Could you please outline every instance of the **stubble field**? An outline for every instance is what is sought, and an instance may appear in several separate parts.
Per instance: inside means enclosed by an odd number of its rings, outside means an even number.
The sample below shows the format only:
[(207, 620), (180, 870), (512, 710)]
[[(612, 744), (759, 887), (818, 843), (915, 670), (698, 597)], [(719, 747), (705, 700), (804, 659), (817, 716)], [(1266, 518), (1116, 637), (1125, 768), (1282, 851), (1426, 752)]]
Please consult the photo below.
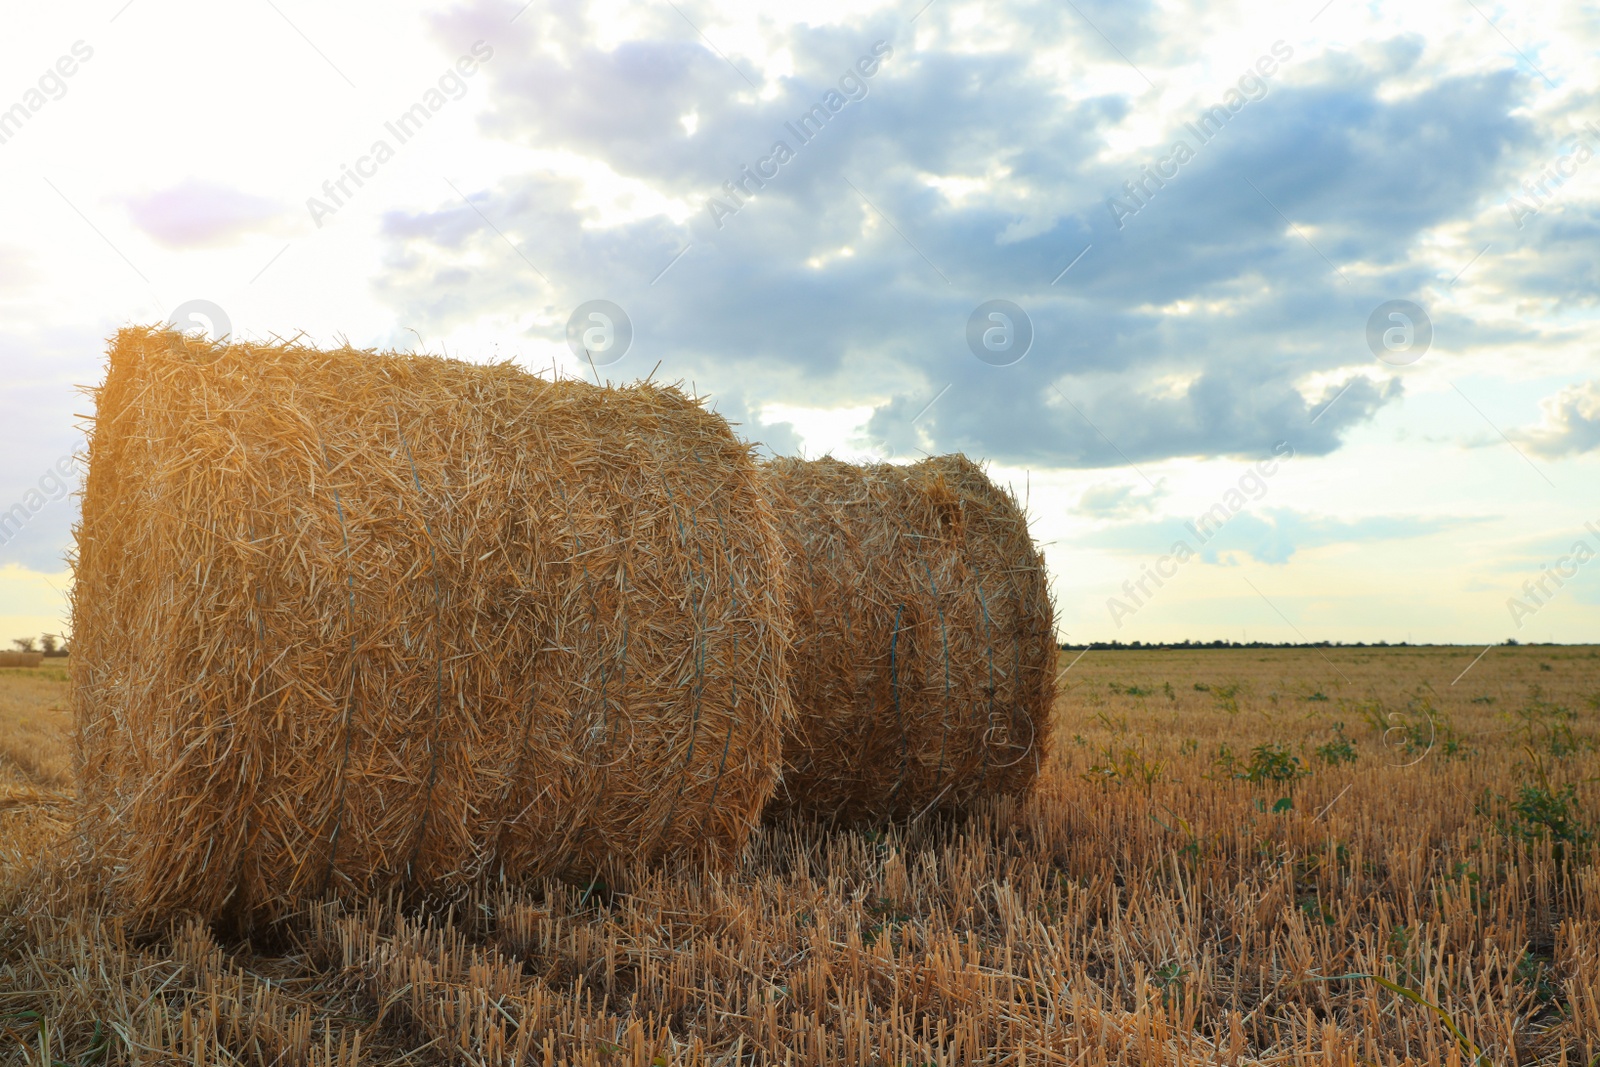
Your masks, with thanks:
[(1495, 647), (1458, 679), (1479, 649), (1386, 648), (1065, 652), (1054, 744), (1032, 798), (996, 804), (965, 819), (851, 831), (788, 821), (761, 830), (737, 872), (658, 871), (622, 894), (597, 886), (496, 887), (433, 912), (331, 903), (244, 942), (194, 925), (159, 931), (125, 929), (97, 903), (92, 859), (74, 850), (66, 672), (59, 666), (0, 672), (0, 1063), (495, 1064), (525, 1063), (1138, 1064), (1594, 1063), (1600, 1060), (1600, 756), (1600, 648)]

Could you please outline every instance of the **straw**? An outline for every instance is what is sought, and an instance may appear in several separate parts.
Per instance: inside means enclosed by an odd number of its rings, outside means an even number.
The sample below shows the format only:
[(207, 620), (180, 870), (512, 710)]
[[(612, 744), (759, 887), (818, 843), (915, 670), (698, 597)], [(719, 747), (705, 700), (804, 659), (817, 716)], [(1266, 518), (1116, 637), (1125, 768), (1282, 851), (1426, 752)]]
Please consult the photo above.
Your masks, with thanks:
[(904, 466), (778, 459), (764, 468), (789, 560), (788, 602), (794, 641), (788, 671), (798, 718), (786, 737), (784, 781), (771, 811), (799, 810), (849, 822), (916, 817), (937, 810), (963, 810), (981, 796), (1022, 792), (1032, 783), (1047, 741), (1054, 679), (1053, 611), (1043, 562), (1016, 501), (966, 457), (952, 454)]
[(125, 329), (115, 337), (92, 431), (73, 602), (73, 702), (84, 841), (121, 908), (138, 915), (273, 918), (326, 891), (350, 898), (454, 893), (491, 875), (531, 884), (547, 877), (610, 878), (670, 855), (724, 866), (737, 855), (775, 784), (788, 705), (780, 543), (754, 460), (722, 420), (673, 387), (645, 384), (622, 390), (536, 378), (513, 367), (282, 343), (220, 345), (150, 329)]

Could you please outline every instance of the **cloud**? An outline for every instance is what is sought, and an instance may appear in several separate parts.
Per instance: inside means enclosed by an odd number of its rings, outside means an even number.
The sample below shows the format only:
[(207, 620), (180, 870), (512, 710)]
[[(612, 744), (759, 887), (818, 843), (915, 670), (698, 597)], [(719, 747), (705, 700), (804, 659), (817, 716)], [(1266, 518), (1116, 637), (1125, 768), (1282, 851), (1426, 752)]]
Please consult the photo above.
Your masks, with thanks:
[[(27, 569), (44, 573), (58, 573), (66, 569), (64, 562), (72, 551), (73, 543), (72, 527), (78, 516), (78, 505), (75, 499), (53, 499), (20, 492), (16, 497), (6, 497), (0, 507), (0, 566), (15, 564)], [(38, 512), (29, 514), (27, 501), (46, 500)], [(27, 516), (19, 522), (18, 517)]]
[(1136, 515), (1153, 511), (1157, 501), (1167, 494), (1165, 487), (1159, 484), (1147, 493), (1137, 493), (1134, 485), (1107, 482), (1093, 485), (1082, 493), (1075, 511), (1080, 514), (1093, 518), (1111, 520), (1128, 519)]
[(1175, 519), (1125, 523), (1088, 533), (1078, 540), (1079, 545), (1135, 555), (1162, 555), (1180, 538), (1197, 548), (1200, 560), (1215, 565), (1235, 565), (1245, 558), (1268, 564), (1286, 564), (1297, 552), (1337, 545), (1420, 538), (1465, 523), (1488, 521), (1477, 517), (1368, 516), (1350, 521), (1283, 508), (1236, 514), (1201, 545), (1197, 535), (1185, 522)]
[(0, 246), (0, 285), (13, 292), (31, 286), (37, 277), (37, 269), (34, 262), (34, 257), (27, 249), (8, 244)]
[(141, 230), (159, 243), (172, 248), (214, 247), (233, 243), (251, 233), (270, 229), (283, 217), (284, 209), (278, 202), (246, 193), (228, 186), (191, 179), (172, 187), (129, 199), (126, 203), (132, 221)]
[(1500, 545), (1493, 558), (1479, 565), (1486, 573), (1518, 576), (1518, 580), (1545, 570), (1561, 557), (1577, 551), (1580, 542), (1587, 544), (1590, 553), (1600, 547), (1600, 512), (1594, 520), (1580, 521), (1571, 518)]
[[(80, 413), (91, 413), (80, 384), (99, 380), (103, 372), (103, 338), (116, 327), (110, 316), (88, 316), (80, 322), (38, 331), (17, 328), (0, 336), (0, 366), (7, 370), (7, 386), (0, 393), (0, 483), (0, 567), (14, 563), (39, 572), (55, 574), (63, 570), (62, 560), (72, 547), (72, 526), (79, 514), (78, 477), (66, 478), (63, 486), (52, 473), (59, 462), (85, 450)], [(20, 526), (15, 508), (23, 507)]]
[[(1421, 38), (1401, 37), (1350, 53), (1297, 56), (1267, 94), (1241, 111), (1125, 226), (1105, 206), (1194, 117), (1189, 104), (1163, 116), (1152, 148), (1109, 149), (1146, 98), (1072, 88), (1032, 45), (1067, 41), (1104, 51), (1106, 45), (1074, 13), (1017, 5), (986, 14), (983, 50), (941, 33), (917, 42), (868, 16), (846, 25), (765, 27), (791, 68), (752, 93), (724, 60), (670, 19), (642, 16), (627, 41), (601, 48), (595, 29), (564, 9), (517, 22), (529, 41), (488, 72), (491, 106), (480, 127), (504, 141), (584, 158), (690, 212), (607, 213), (591, 180), (547, 169), (508, 175), (464, 191), (538, 269), (534, 273), (460, 201), (386, 217), (387, 257), (378, 293), (435, 333), (512, 313), (529, 341), (560, 343), (566, 316), (580, 302), (602, 296), (626, 307), (636, 329), (627, 367), (683, 377), (754, 412), (767, 403), (870, 407), (869, 443), (902, 454), (961, 450), (1008, 464), (1097, 468), (1183, 457), (1263, 456), (1285, 440), (1301, 455), (1327, 455), (1403, 393), (1398, 378), (1375, 372), (1363, 338), (1369, 314), (1386, 299), (1416, 296), (1439, 279), (1417, 247), (1431, 229), (1473, 218), (1534, 137), (1522, 107), (1528, 80), (1509, 70), (1420, 78)], [(966, 347), (966, 320), (980, 303), (1001, 296), (1023, 306), (1036, 332), (1032, 351), (1008, 368), (981, 364)], [(802, 142), (788, 128), (880, 39), (893, 45), (859, 99)], [(1107, 31), (1141, 65), (1186, 52), (1138, 8)], [(760, 186), (726, 189), (782, 139), (795, 154)], [(1482, 336), (1469, 313), (1441, 307), (1434, 316), (1438, 336)], [(487, 18), (485, 7), (445, 18), (441, 36)], [(739, 210), (715, 219), (704, 206), (714, 197)]]
[(897, 397), (876, 412), (869, 427), (903, 452), (919, 448), (931, 451), (962, 450), (1014, 463), (1037, 463), (1065, 467), (1115, 467), (1182, 456), (1264, 458), (1285, 441), (1300, 455), (1325, 455), (1337, 449), (1345, 432), (1403, 393), (1398, 378), (1379, 385), (1364, 376), (1354, 376), (1335, 404), (1338, 388), (1312, 401), (1278, 368), (1217, 359), (1176, 395), (1151, 395), (1133, 374), (1104, 377), (1089, 390), (1072, 397), (1048, 379), (1049, 371), (1019, 374), (1033, 386), (999, 390), (981, 379), (981, 372), (959, 365), (954, 371), (960, 393), (913, 423), (920, 397)]
[(29, 457), (37, 466), (22, 467), (20, 461), (9, 464), (0, 476), (0, 565), (16, 563), (28, 569), (50, 573), (60, 572), (72, 545), (72, 528), (79, 514), (78, 494), (82, 483), (82, 468), (71, 453), (65, 450), (45, 461), (38, 461), (36, 449), (29, 449)]
[(758, 408), (754, 407), (746, 393), (736, 392), (711, 397), (708, 406), (728, 420), (734, 430), (742, 439), (755, 445), (758, 453), (767, 457), (798, 454), (801, 450), (802, 442), (794, 424), (782, 419), (765, 420)]
[(1519, 439), (1527, 442), (1535, 453), (1551, 458), (1584, 453), (1600, 448), (1600, 380), (1591, 380), (1569, 386), (1540, 403), (1544, 413), (1540, 423), (1517, 434)]

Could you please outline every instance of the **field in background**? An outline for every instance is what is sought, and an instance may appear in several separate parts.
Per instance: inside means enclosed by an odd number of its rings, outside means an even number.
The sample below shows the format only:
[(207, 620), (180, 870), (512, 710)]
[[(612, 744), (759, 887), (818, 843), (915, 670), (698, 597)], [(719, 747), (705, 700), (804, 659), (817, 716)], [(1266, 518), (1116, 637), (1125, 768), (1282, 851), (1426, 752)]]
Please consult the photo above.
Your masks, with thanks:
[(991, 807), (968, 820), (853, 833), (788, 822), (762, 831), (736, 874), (656, 873), (626, 894), (552, 884), (537, 892), (490, 891), (431, 918), (331, 904), (251, 944), (221, 943), (197, 926), (151, 937), (124, 930), (97, 911), (91, 881), (68, 863), (71, 777), (63, 668), (0, 672), (0, 1063), (596, 1063), (1085, 1064), (1408, 1063), (1593, 1063), (1600, 1054), (1600, 755), (1600, 649), (1497, 646), (1453, 685), (1479, 649), (1392, 648), (1096, 652), (1064, 657), (1055, 746), (1033, 799)]

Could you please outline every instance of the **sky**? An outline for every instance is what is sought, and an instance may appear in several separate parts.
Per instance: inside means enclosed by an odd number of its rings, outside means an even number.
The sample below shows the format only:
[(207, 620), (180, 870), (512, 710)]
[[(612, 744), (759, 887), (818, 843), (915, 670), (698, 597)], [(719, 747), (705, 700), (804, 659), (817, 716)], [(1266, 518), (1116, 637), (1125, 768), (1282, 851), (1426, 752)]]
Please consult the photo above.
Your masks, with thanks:
[(0, 63), (0, 638), (67, 630), (78, 467), (109, 335), (130, 322), (518, 363), (536, 374), (683, 381), (767, 453), (900, 462), (958, 450), (979, 460), (1025, 504), (1051, 573), (1061, 640), (1600, 641), (1600, 5), (1472, 0), (1149, 3), (1125, 0), (772, 4), (723, 2), (205, 3), (113, 0), (10, 11)]

